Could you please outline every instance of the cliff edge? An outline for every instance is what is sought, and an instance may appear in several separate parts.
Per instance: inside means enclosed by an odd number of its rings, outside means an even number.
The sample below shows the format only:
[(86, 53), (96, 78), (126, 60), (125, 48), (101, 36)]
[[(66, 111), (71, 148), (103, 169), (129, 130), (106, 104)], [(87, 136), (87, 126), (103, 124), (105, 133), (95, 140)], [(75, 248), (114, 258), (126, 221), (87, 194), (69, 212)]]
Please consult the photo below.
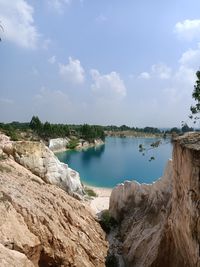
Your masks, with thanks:
[(200, 166), (200, 133), (191, 133), (174, 139), (173, 158), (172, 162), (168, 162), (163, 178), (157, 181), (151, 185), (139, 184), (135, 182), (127, 182), (116, 187), (111, 194), (110, 203), (110, 213), (118, 222), (117, 234), (116, 235), (119, 242), (118, 250), (116, 254), (122, 256), (126, 267), (200, 267)]
[[(105, 266), (105, 258), (107, 254), (107, 243), (105, 239), (105, 235), (101, 228), (92, 215), (90, 211), (84, 203), (72, 197), (65, 191), (56, 185), (46, 181), (45, 175), (50, 171), (45, 162), (46, 157), (41, 157), (41, 152), (44, 153), (43, 144), (14, 142), (10, 143), (9, 139), (4, 136), (1, 141), (0, 158), (0, 267), (41, 267), (56, 266), (65, 267), (69, 266), (86, 267), (101, 267)], [(45, 172), (38, 173), (38, 160), (42, 158), (40, 170), (48, 169), (47, 173)], [(30, 167), (30, 162), (35, 162)], [(54, 159), (50, 158), (55, 164)], [(40, 177), (35, 174), (40, 174)]]

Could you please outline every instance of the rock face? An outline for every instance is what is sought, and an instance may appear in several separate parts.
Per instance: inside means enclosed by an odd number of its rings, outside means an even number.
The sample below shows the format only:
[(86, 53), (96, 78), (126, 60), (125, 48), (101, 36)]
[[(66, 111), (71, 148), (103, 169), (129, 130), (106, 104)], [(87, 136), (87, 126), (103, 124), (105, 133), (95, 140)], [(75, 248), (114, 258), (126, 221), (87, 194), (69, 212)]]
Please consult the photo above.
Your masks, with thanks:
[[(69, 266), (86, 267), (101, 267), (105, 266), (105, 259), (107, 252), (107, 243), (103, 232), (100, 227), (84, 204), (70, 196), (66, 192), (54, 185), (47, 184), (40, 178), (10, 158), (5, 159), (1, 153), (0, 166), (0, 267), (9, 267), (14, 266), (19, 267), (35, 267), (60, 266), (65, 267)], [(24, 151), (20, 150), (23, 154), (19, 157), (23, 159)], [(40, 151), (38, 156), (41, 156)]]
[(120, 185), (113, 190), (110, 201), (110, 211), (112, 216), (118, 221), (119, 225), (117, 231), (118, 240), (120, 240), (121, 244), (119, 248), (124, 260), (126, 267), (200, 267), (200, 261), (200, 177), (200, 134), (190, 134), (176, 139), (174, 143), (173, 156), (173, 162), (168, 164), (163, 178), (151, 185), (141, 185), (134, 182), (127, 182), (123, 185)]
[(5, 154), (13, 156), (14, 160), (41, 178), (47, 183), (54, 184), (60, 187), (69, 193), (73, 195), (78, 194), (83, 196), (83, 189), (81, 184), (80, 179), (79, 173), (69, 168), (67, 164), (61, 163), (50, 149), (40, 142), (22, 141), (17, 142), (7, 143), (2, 147)]
[(66, 147), (69, 142), (70, 141), (66, 138), (57, 138), (55, 139), (50, 139), (49, 142), (49, 149), (53, 151), (57, 151), (66, 150)]

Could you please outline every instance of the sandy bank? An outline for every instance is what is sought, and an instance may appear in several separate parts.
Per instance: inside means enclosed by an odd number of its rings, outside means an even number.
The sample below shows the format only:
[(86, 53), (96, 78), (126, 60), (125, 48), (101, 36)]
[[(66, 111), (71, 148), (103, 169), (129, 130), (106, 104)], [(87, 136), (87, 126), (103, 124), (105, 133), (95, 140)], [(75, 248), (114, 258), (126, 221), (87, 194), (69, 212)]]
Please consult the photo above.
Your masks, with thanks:
[(90, 202), (90, 207), (93, 213), (96, 214), (97, 214), (103, 210), (108, 209), (109, 207), (109, 201), (112, 189), (113, 188), (105, 188), (89, 186), (88, 187), (94, 190), (98, 196), (93, 198)]

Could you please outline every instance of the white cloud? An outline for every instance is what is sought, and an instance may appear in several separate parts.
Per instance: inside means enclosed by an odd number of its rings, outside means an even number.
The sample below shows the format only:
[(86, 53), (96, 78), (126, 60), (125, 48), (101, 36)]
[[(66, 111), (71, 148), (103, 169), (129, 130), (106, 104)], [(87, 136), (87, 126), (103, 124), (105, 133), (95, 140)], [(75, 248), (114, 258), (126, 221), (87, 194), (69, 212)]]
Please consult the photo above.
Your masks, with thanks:
[(50, 64), (54, 64), (56, 61), (56, 56), (53, 56), (49, 58), (48, 61)]
[(39, 72), (37, 68), (33, 67), (30, 73), (34, 76), (38, 76), (39, 74)]
[(33, 107), (33, 113), (35, 114), (39, 114), (42, 120), (58, 121), (58, 113), (62, 119), (67, 116), (69, 112), (72, 108), (71, 103), (67, 94), (66, 94), (60, 90), (50, 90), (43, 86), (40, 90), (40, 92), (34, 96)]
[(184, 52), (181, 57), (179, 61), (179, 62), (181, 65), (185, 65), (190, 66), (197, 69), (200, 67), (200, 43), (197, 48), (198, 49), (190, 49)]
[(82, 66), (81, 65), (80, 61), (77, 59), (72, 59), (70, 56), (69, 59), (69, 63), (65, 65), (63, 64), (59, 64), (59, 71), (61, 76), (68, 82), (72, 84), (80, 84), (84, 83), (85, 77), (85, 72)]
[(200, 39), (200, 19), (198, 19), (190, 20), (188, 19), (181, 22), (176, 23), (174, 30), (178, 37), (186, 40), (191, 41), (196, 38)]
[(11, 99), (5, 98), (0, 98), (0, 102), (4, 104), (9, 104), (9, 105), (14, 103), (15, 102)]
[(102, 14), (100, 14), (100, 15), (96, 17), (95, 21), (98, 23), (103, 23), (107, 21), (107, 17)]
[(50, 7), (60, 13), (62, 13), (65, 6), (65, 5), (69, 5), (71, 2), (71, 0), (48, 0), (48, 3)]
[(44, 40), (42, 44), (42, 48), (46, 50), (48, 49), (52, 42), (52, 40), (48, 38)]
[(0, 0), (0, 21), (1, 21), (4, 28), (4, 34), (3, 38), (4, 38), (22, 47), (29, 48), (33, 48), (37, 47), (37, 43), (39, 38), (39, 34), (34, 23), (33, 14), (34, 10), (33, 7), (24, 0), (14, 0), (16, 1), (8, 0)]
[(93, 83), (91, 86), (92, 91), (96, 93), (101, 97), (110, 98), (121, 98), (126, 96), (126, 88), (123, 80), (121, 79), (119, 74), (115, 72), (114, 71), (108, 74), (102, 75), (100, 74), (98, 70), (92, 69), (90, 72), (90, 73), (92, 77)]
[(156, 75), (157, 76), (161, 79), (169, 79), (171, 76), (171, 68), (170, 68), (166, 65), (162, 63), (158, 63), (160, 64), (156, 64), (152, 65), (151, 70), (152, 70), (152, 74)]
[(150, 73), (146, 72), (141, 72), (143, 73), (139, 73), (141, 74), (137, 77), (140, 79), (149, 80), (151, 77)]

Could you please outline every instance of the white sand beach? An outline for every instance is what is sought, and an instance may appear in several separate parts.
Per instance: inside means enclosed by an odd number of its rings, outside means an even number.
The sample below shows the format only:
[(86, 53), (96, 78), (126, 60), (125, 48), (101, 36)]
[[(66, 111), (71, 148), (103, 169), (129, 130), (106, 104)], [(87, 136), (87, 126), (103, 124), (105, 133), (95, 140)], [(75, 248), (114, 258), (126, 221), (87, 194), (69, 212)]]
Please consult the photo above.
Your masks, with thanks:
[(90, 203), (90, 206), (95, 215), (96, 214), (97, 214), (103, 210), (108, 209), (109, 207), (109, 199), (111, 194), (112, 188), (105, 188), (89, 186), (88, 187), (95, 191), (98, 196), (93, 198)]

